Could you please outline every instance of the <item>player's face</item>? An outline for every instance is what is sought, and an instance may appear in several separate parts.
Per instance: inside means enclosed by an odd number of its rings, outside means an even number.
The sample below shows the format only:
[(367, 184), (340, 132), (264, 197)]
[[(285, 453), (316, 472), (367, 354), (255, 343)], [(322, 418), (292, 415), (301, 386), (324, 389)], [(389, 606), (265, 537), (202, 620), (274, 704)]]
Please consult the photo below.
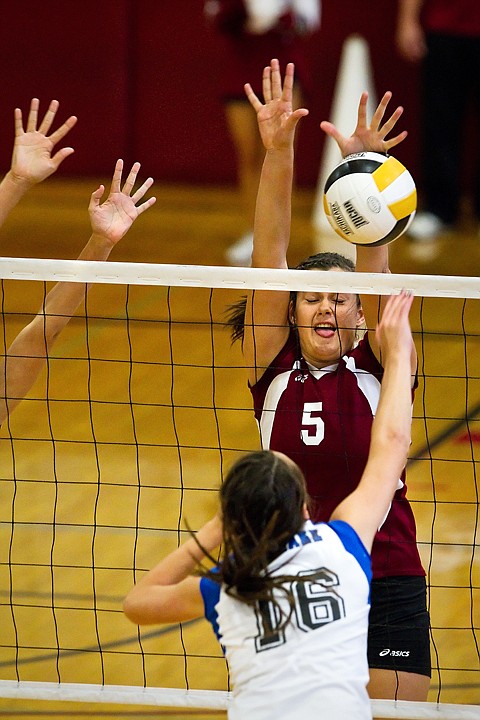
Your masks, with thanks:
[(353, 348), (357, 329), (363, 322), (363, 312), (357, 301), (357, 295), (348, 293), (298, 292), (295, 306), (292, 310), (292, 320), (297, 326), (301, 350), (305, 360), (316, 367), (323, 367), (336, 362), (344, 353), (349, 351)]

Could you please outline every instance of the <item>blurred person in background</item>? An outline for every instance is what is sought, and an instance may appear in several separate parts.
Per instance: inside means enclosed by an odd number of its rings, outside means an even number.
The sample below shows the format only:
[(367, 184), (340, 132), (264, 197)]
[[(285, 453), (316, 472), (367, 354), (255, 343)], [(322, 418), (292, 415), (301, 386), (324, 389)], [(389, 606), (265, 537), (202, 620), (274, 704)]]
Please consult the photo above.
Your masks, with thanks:
[[(480, 4), (479, 0), (399, 0), (396, 34), (396, 44), (401, 57), (412, 63), (422, 63), (421, 88), (422, 122), (422, 206), (407, 233), (413, 241), (433, 241), (443, 233), (454, 228), (459, 219), (461, 209), (463, 162), (465, 157), (466, 127), (468, 114), (473, 98), (478, 112), (480, 104)], [(473, 191), (473, 211), (478, 221), (480, 217), (480, 165), (477, 158), (475, 165), (477, 174)]]
[[(253, 223), (259, 178), (264, 157), (264, 149), (258, 134), (256, 116), (244, 94), (244, 83), (259, 76), (258, 69), (269, 65), (271, 57), (279, 58), (281, 68), (285, 68), (288, 62), (295, 62), (297, 80), (293, 102), (294, 107), (300, 107), (309, 93), (310, 82), (307, 43), (310, 36), (319, 29), (321, 8), (320, 0), (205, 0), (205, 16), (210, 27), (218, 34), (225, 60), (219, 80), (219, 91), (224, 108), (228, 128), (235, 152), (238, 185), (242, 207), (243, 225), (241, 237), (229, 247), (226, 253), (226, 260), (230, 265), (250, 266), (253, 241)], [(254, 89), (257, 94), (261, 94), (261, 82)]]

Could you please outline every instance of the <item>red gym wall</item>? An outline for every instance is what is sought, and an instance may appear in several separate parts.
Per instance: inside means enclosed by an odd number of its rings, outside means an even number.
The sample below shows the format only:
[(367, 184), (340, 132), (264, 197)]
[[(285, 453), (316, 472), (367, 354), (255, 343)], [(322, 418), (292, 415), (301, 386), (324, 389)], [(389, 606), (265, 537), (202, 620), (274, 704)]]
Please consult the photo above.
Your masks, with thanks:
[[(4, 172), (9, 166), (13, 134), (13, 108), (19, 105), (26, 114), (31, 96), (40, 97), (42, 115), (51, 97), (60, 100), (59, 119), (75, 113), (80, 120), (67, 141), (75, 147), (75, 153), (59, 170), (63, 176), (109, 175), (117, 156), (129, 162), (140, 159), (145, 173), (153, 175), (158, 182), (233, 183), (235, 173), (232, 152), (214, 82), (222, 70), (222, 58), (214, 36), (206, 29), (203, 17), (203, 0), (81, 0), (77, 2), (24, 0), (20, 3), (2, 3), (0, 26), (0, 63), (2, 78), (0, 97), (0, 172)], [(396, 153), (415, 175), (418, 163), (418, 71), (397, 58), (393, 42), (396, 0), (369, 0), (368, 4), (352, 0), (323, 0), (322, 29), (310, 44), (316, 92), (309, 102), (310, 115), (303, 121), (299, 138), (297, 183), (306, 187), (316, 185), (323, 140), (318, 123), (329, 116), (339, 60), (344, 39), (355, 32), (364, 36), (369, 43), (377, 96), (387, 89), (393, 90), (395, 102), (406, 106), (402, 127), (411, 131), (408, 139)]]

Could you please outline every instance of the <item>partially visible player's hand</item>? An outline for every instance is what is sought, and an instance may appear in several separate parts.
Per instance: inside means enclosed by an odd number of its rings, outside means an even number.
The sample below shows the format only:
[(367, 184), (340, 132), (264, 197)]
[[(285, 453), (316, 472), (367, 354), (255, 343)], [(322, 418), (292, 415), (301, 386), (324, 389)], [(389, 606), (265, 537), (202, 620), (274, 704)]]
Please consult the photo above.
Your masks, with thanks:
[(400, 353), (405, 352), (410, 358), (411, 348), (413, 342), (409, 318), (409, 314), (413, 301), (413, 294), (407, 290), (403, 290), (397, 295), (391, 295), (388, 300), (383, 311), (381, 319), (376, 329), (376, 337), (380, 347), (384, 364), (390, 358), (399, 357)]
[(272, 59), (270, 66), (265, 67), (263, 71), (263, 86), (264, 104), (255, 94), (250, 84), (245, 84), (245, 92), (249, 101), (256, 113), (260, 133), (265, 149), (270, 150), (293, 146), (293, 140), (297, 123), (304, 116), (308, 114), (308, 110), (304, 108), (293, 110), (292, 105), (294, 74), (294, 66), (292, 62), (287, 65), (283, 87), (278, 59)]
[(122, 188), (121, 185), (123, 165), (123, 160), (119, 159), (116, 164), (109, 194), (104, 203), (100, 202), (106, 188), (102, 185), (92, 193), (89, 207), (90, 220), (93, 234), (101, 236), (114, 245), (123, 237), (140, 214), (146, 211), (156, 202), (156, 198), (152, 197), (141, 203), (140, 202), (153, 183), (151, 176), (132, 194), (140, 167), (140, 163), (136, 162), (132, 167)]
[(367, 110), (368, 92), (362, 93), (359, 103), (356, 129), (350, 137), (343, 136), (333, 123), (326, 121), (321, 121), (320, 128), (337, 142), (343, 157), (355, 153), (367, 151), (386, 152), (403, 141), (407, 136), (407, 131), (403, 131), (392, 138), (387, 139), (387, 135), (392, 131), (404, 111), (400, 105), (386, 122), (382, 124), (383, 118), (392, 95), (388, 90), (383, 96), (373, 115), (370, 126), (367, 122)]
[(73, 147), (65, 147), (52, 154), (57, 143), (64, 138), (76, 124), (77, 120), (76, 116), (71, 116), (55, 131), (50, 135), (48, 135), (59, 106), (58, 100), (52, 100), (44, 117), (37, 130), (39, 102), (38, 98), (32, 98), (26, 128), (24, 130), (21, 110), (17, 107), (14, 112), (15, 124), (15, 137), (10, 174), (17, 181), (33, 185), (42, 181), (56, 171), (63, 160), (74, 152)]

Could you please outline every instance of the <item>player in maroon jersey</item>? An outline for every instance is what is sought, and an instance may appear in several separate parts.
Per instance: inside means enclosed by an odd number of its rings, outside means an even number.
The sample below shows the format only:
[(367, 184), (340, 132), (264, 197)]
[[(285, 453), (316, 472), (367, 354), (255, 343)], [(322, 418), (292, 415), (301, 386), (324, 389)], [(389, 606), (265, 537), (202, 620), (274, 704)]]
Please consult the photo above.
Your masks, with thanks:
[[(333, 508), (358, 485), (368, 455), (371, 427), (378, 401), (383, 371), (378, 345), (374, 333), (363, 336), (362, 327), (374, 328), (385, 299), (365, 295), (361, 302), (354, 294), (329, 292), (276, 292), (256, 290), (247, 297), (245, 306), (234, 309), (231, 318), (234, 338), (242, 338), (246, 365), (263, 447), (286, 453), (303, 469), (314, 504), (314, 521), (325, 520)], [(406, 496), (405, 476), (403, 472), (390, 510), (378, 533), (372, 550), (373, 578), (369, 637), (370, 697), (426, 700), (430, 679), (429, 617), (426, 607), (425, 573), (417, 550), (415, 520)], [(253, 267), (286, 268), (290, 235), (295, 129), (299, 120), (309, 113), (304, 107), (292, 112), (293, 64), (287, 66), (283, 86), (278, 61), (273, 60), (263, 73), (264, 104), (246, 84), (246, 93), (257, 114), (258, 124), (266, 152), (259, 188), (255, 218)], [(368, 125), (366, 115), (367, 93), (360, 98), (356, 129), (349, 138), (342, 136), (334, 125), (324, 121), (320, 127), (337, 141), (343, 156), (366, 150), (386, 152), (406, 138), (406, 131), (386, 140), (402, 113), (400, 106), (383, 122), (391, 93), (384, 95)], [(357, 248), (357, 271), (388, 273), (388, 247)], [(298, 266), (303, 269), (355, 271), (352, 261), (336, 253), (320, 253)], [(411, 354), (412, 390), (416, 379), (416, 352), (412, 341)]]

